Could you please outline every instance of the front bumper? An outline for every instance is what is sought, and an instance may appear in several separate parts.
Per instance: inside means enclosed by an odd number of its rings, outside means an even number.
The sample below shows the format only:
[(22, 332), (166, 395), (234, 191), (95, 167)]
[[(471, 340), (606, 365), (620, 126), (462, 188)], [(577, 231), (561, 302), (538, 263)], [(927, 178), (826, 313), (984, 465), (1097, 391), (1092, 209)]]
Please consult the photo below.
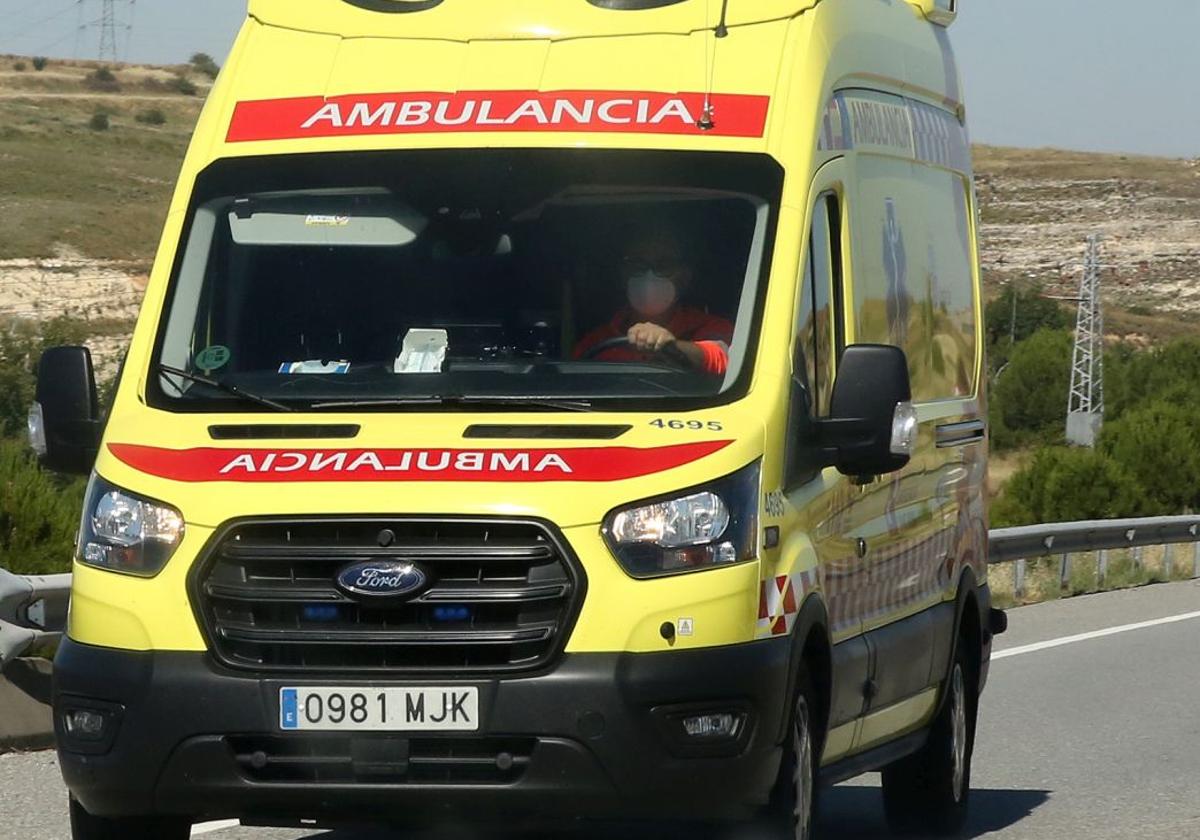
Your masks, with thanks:
[[(394, 684), (377, 680), (258, 678), (220, 668), (206, 654), (120, 651), (64, 641), (55, 663), (55, 717), (61, 767), (68, 787), (88, 811), (98, 815), (185, 814), (196, 820), (236, 818), (263, 824), (295, 824), (300, 818), (331, 824), (369, 822), (415, 824), (512, 816), (554, 819), (580, 817), (730, 818), (748, 816), (765, 803), (779, 770), (792, 656), (788, 638), (720, 648), (649, 654), (579, 654), (565, 656), (554, 669), (536, 675), (492, 680), (394, 680), (397, 685), (474, 685), (480, 687), (481, 742), (529, 745), (519, 773), (491, 781), (477, 776), (410, 782), (401, 771), (373, 770), (348, 780), (264, 778), (245, 763), (245, 743), (282, 746), (289, 756), (329, 752), (330, 735), (279, 733), (278, 689), (284, 685), (361, 686)], [(699, 751), (682, 741), (667, 721), (671, 712), (744, 710), (748, 721), (737, 741)], [(91, 704), (117, 722), (112, 742), (91, 746), (74, 740), (64, 731), (63, 711)], [(405, 737), (364, 734), (340, 737), (351, 754), (378, 757), (393, 746), (403, 753), (410, 745)], [(436, 734), (412, 738), (412, 746), (439, 747)]]

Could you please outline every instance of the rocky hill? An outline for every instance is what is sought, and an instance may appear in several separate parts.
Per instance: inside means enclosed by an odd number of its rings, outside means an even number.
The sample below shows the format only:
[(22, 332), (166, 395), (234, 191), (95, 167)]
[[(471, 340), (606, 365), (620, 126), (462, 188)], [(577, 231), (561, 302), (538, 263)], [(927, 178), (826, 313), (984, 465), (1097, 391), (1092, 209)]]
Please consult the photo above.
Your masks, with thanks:
[[(105, 75), (95, 63), (52, 61), (39, 72), (30, 58), (0, 57), (0, 320), (70, 315), (95, 323), (102, 364), (111, 367), (132, 323), (158, 239), (171, 188), (209, 81), (197, 68), (115, 66)], [(1069, 297), (1077, 293), (1086, 237), (1096, 232), (1103, 237), (1108, 325), (1113, 337), (1144, 343), (1200, 329), (1200, 161), (978, 146), (976, 156), (982, 219), (982, 256), (988, 290), (993, 293), (1006, 283), (1041, 283), (1052, 294)]]
[(1096, 154), (1044, 149), (975, 148), (978, 192), (982, 215), (981, 258), (989, 290), (1009, 282), (1043, 284), (1048, 293), (1068, 297), (1078, 294), (1086, 239), (1091, 233), (1101, 236), (1104, 292), (1112, 336), (1144, 342), (1200, 328), (1200, 161)]

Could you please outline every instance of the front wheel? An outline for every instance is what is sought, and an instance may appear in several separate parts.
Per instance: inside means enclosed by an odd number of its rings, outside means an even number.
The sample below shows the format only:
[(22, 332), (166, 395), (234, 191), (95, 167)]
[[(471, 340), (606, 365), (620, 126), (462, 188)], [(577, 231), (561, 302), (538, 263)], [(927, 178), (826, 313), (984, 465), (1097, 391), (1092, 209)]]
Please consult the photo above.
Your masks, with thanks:
[(773, 799), (773, 821), (777, 827), (779, 840), (811, 840), (814, 836), (814, 820), (816, 800), (816, 777), (818, 757), (817, 736), (815, 729), (815, 697), (809, 679), (802, 675), (794, 704), (789, 739), (785, 746), (785, 755)]
[(885, 812), (889, 826), (894, 833), (954, 836), (962, 831), (967, 818), (978, 693), (978, 685), (964, 639), (960, 637), (951, 673), (946, 684), (947, 696), (924, 747), (916, 753), (884, 769), (882, 775)]
[(187, 818), (158, 816), (154, 817), (130, 817), (112, 818), (98, 817), (88, 813), (78, 801), (70, 797), (70, 820), (72, 840), (133, 840), (139, 838), (158, 840), (188, 840), (191, 833), (191, 822)]

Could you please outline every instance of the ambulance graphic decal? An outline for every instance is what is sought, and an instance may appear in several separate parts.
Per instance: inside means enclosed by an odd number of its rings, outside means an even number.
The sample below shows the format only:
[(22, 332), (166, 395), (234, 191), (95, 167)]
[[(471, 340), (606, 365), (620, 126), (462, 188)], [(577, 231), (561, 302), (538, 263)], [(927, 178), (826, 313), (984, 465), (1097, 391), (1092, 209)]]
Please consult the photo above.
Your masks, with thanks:
[(733, 441), (713, 441), (654, 448), (611, 447), (560, 449), (506, 449), (502, 450), (460, 449), (302, 449), (283, 450), (208, 448), (177, 450), (129, 444), (109, 444), (109, 451), (121, 462), (144, 473), (177, 481), (290, 482), (562, 482), (616, 481), (640, 477), (684, 466), (725, 449)]

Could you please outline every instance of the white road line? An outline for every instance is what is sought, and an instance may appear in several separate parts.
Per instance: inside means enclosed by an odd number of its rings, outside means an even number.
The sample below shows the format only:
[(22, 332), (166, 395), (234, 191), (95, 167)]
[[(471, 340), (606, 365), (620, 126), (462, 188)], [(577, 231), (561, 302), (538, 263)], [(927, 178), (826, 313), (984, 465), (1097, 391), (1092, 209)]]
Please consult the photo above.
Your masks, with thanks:
[(1125, 625), (1027, 645), (999, 651), (992, 654), (992, 661), (1100, 638), (1148, 628), (1196, 619), (1200, 619), (1200, 611), (1196, 611), (1138, 623)]
[(197, 825), (192, 828), (191, 835), (193, 838), (199, 836), (223, 830), (240, 826), (240, 821), (236, 820), (224, 820), (226, 821), (213, 822)]

